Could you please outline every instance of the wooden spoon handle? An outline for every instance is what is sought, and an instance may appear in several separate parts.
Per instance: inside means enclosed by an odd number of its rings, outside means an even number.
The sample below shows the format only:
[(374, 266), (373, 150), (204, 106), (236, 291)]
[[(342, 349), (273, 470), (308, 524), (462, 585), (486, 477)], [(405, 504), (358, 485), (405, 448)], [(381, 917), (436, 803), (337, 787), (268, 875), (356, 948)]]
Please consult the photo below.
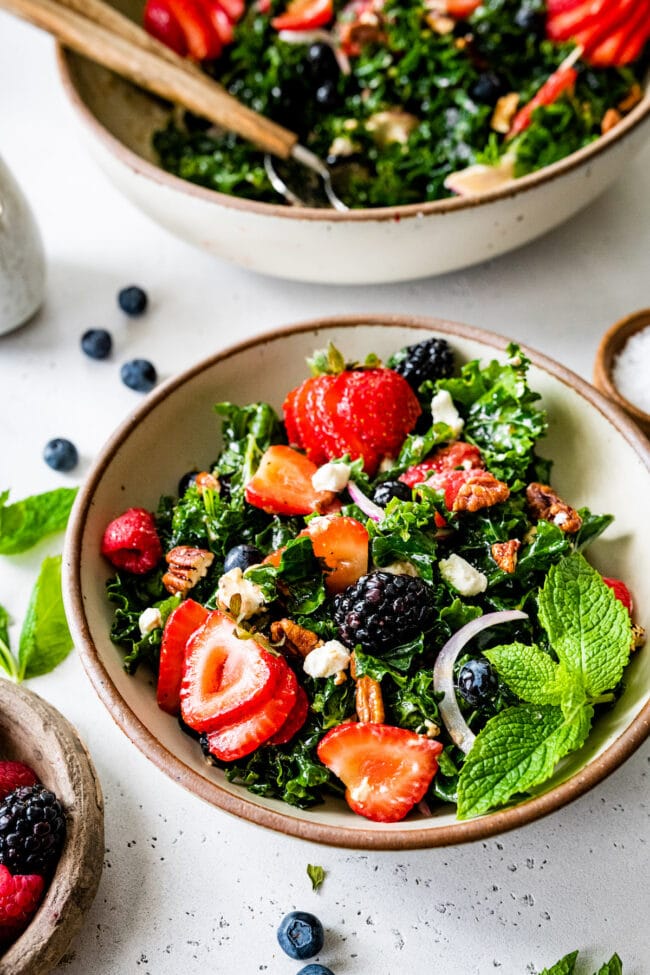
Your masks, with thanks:
[(50, 33), (66, 46), (162, 97), (176, 103), (245, 138), (264, 150), (282, 158), (288, 158), (297, 142), (295, 134), (241, 104), (216, 82), (197, 71), (188, 71), (184, 62), (180, 67), (170, 59), (142, 47), (53, 0), (0, 0), (0, 7)]

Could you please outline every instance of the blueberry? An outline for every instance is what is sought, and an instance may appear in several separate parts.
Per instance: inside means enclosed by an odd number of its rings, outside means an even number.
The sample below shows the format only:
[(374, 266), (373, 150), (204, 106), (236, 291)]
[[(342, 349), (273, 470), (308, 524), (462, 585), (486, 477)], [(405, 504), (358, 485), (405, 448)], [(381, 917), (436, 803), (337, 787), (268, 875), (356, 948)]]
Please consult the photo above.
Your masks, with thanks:
[(297, 975), (334, 975), (330, 968), (319, 964), (312, 963), (300, 969)]
[(319, 953), (323, 946), (324, 940), (324, 934), (321, 922), (312, 914), (300, 911), (294, 911), (283, 917), (277, 932), (278, 942), (283, 951), (292, 958), (301, 960), (312, 957)]
[(317, 104), (326, 109), (332, 108), (337, 102), (337, 86), (335, 81), (331, 80), (326, 80), (316, 89), (315, 98)]
[(188, 488), (195, 483), (198, 472), (196, 469), (185, 473), (180, 479), (178, 483), (178, 496), (183, 497)]
[(458, 692), (465, 701), (473, 707), (477, 707), (494, 697), (498, 689), (498, 682), (495, 674), (489, 662), (484, 658), (470, 660), (461, 668), (458, 679)]
[(224, 562), (224, 572), (230, 571), (231, 569), (240, 568), (242, 572), (251, 566), (261, 563), (264, 557), (262, 552), (254, 546), (247, 544), (240, 544), (230, 549), (226, 554)]
[(89, 329), (83, 335), (81, 339), (81, 347), (83, 352), (91, 358), (100, 360), (108, 357), (112, 349), (112, 338), (110, 333), (104, 329)]
[(395, 480), (389, 480), (378, 485), (374, 490), (372, 497), (372, 501), (380, 507), (385, 508), (393, 497), (405, 501), (412, 501), (412, 491), (405, 483)]
[(125, 385), (134, 390), (140, 392), (149, 392), (155, 385), (157, 381), (157, 375), (156, 370), (152, 363), (144, 359), (134, 359), (123, 364), (120, 371), (121, 378)]
[(321, 84), (325, 81), (333, 81), (338, 79), (340, 71), (338, 63), (331, 47), (329, 44), (315, 43), (310, 46), (307, 52), (307, 59), (309, 71), (313, 79), (317, 84)]
[(49, 441), (45, 446), (43, 453), (43, 457), (48, 466), (57, 471), (64, 472), (70, 471), (78, 464), (78, 451), (74, 444), (69, 440), (62, 438), (56, 438)]
[(514, 22), (521, 30), (536, 35), (542, 35), (545, 25), (545, 18), (544, 14), (534, 10), (526, 4), (523, 4), (515, 15)]
[(143, 314), (146, 309), (148, 302), (148, 298), (146, 292), (138, 286), (133, 285), (124, 288), (118, 292), (118, 304), (121, 310), (126, 314), (133, 317)]
[(471, 97), (477, 102), (489, 105), (494, 105), (500, 96), (504, 94), (505, 90), (505, 86), (499, 77), (493, 71), (486, 71), (480, 75), (475, 83), (470, 90)]

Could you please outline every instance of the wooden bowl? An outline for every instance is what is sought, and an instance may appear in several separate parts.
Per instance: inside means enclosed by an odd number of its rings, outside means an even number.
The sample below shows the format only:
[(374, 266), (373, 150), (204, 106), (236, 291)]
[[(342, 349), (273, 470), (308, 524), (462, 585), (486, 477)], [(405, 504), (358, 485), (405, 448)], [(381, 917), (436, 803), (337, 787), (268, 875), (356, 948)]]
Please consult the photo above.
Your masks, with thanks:
[(597, 350), (594, 368), (594, 382), (598, 389), (621, 408), (640, 428), (646, 436), (650, 436), (650, 415), (628, 400), (614, 383), (613, 372), (615, 361), (630, 337), (650, 325), (650, 309), (645, 309), (625, 317), (613, 324), (603, 337)]
[(32, 768), (43, 784), (58, 796), (66, 810), (67, 836), (57, 868), (38, 911), (24, 932), (0, 957), (0, 975), (44, 975), (57, 965), (82, 924), (84, 915), (94, 900), (103, 866), (104, 848), (104, 823), (102, 791), (90, 757), (72, 725), (50, 704), (31, 691), (0, 679), (0, 759), (22, 761)]

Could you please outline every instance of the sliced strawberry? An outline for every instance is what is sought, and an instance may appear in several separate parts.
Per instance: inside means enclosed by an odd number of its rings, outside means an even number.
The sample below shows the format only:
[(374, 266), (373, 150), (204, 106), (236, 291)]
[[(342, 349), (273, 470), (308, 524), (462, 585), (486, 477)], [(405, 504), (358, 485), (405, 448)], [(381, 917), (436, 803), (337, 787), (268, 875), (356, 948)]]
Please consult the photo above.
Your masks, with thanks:
[(616, 597), (626, 608), (631, 616), (633, 612), (633, 598), (626, 584), (622, 581), (614, 578), (606, 577), (602, 577), (605, 584), (612, 589)]
[(163, 555), (161, 542), (158, 536), (154, 516), (142, 508), (130, 508), (107, 525), (101, 543), (101, 554), (105, 557), (116, 567), (134, 574), (144, 574), (156, 567)]
[(559, 69), (553, 73), (541, 87), (532, 99), (515, 115), (508, 134), (508, 138), (512, 138), (526, 129), (532, 120), (532, 114), (538, 107), (553, 104), (561, 95), (574, 90), (577, 77), (577, 73), (573, 66)]
[(645, 5), (636, 0), (637, 10), (628, 10), (627, 15), (618, 21), (617, 25), (612, 27), (610, 36), (603, 36), (604, 32), (600, 32), (597, 36), (587, 38), (589, 63), (597, 67), (608, 67), (619, 66), (629, 63), (639, 57), (650, 36), (650, 13)]
[(222, 44), (218, 36), (204, 10), (200, 0), (166, 0), (172, 14), (178, 23), (185, 37), (189, 57), (197, 61), (217, 58), (221, 54)]
[(189, 53), (184, 33), (169, 6), (167, 0), (147, 0), (143, 16), (143, 26), (148, 33), (183, 57)]
[(273, 745), (281, 745), (290, 741), (304, 725), (309, 711), (309, 700), (305, 691), (300, 684), (297, 684), (297, 692), (295, 701), (292, 708), (284, 722), (280, 727), (272, 736), (267, 739), (266, 744)]
[(452, 18), (461, 20), (469, 17), (481, 4), (482, 0), (446, 0), (446, 13)]
[(597, 24), (607, 11), (618, 7), (620, 0), (584, 0), (568, 9), (555, 14), (548, 13), (547, 17), (546, 30), (547, 37), (551, 40), (558, 42), (564, 41), (574, 37), (577, 30), (590, 25)]
[(312, 541), (313, 550), (316, 557), (323, 560), (328, 570), (325, 577), (326, 590), (331, 594), (339, 593), (367, 573), (369, 537), (367, 529), (357, 520), (347, 516), (332, 515), (313, 519), (302, 534), (308, 534)]
[(169, 616), (165, 624), (161, 640), (157, 689), (157, 701), (160, 708), (173, 715), (180, 714), (180, 694), (186, 646), (193, 633), (204, 624), (209, 614), (207, 609), (192, 599), (185, 599)]
[(226, 12), (232, 23), (237, 23), (242, 17), (245, 11), (245, 4), (244, 0), (219, 0), (220, 4)]
[(480, 450), (475, 446), (461, 441), (457, 441), (437, 449), (434, 454), (422, 462), (406, 470), (398, 479), (410, 487), (414, 487), (419, 484), (424, 483), (431, 474), (456, 469), (479, 469), (485, 466)]
[(244, 717), (208, 734), (207, 738), (209, 751), (221, 761), (231, 762), (248, 755), (282, 728), (291, 713), (297, 697), (298, 682), (292, 670), (282, 658), (278, 658), (282, 666), (277, 680), (272, 691), (272, 697), (261, 703)]
[(234, 41), (234, 30), (232, 21), (222, 4), (217, 0), (199, 0), (200, 3), (213, 29), (216, 33), (223, 47), (229, 45)]
[(180, 695), (182, 716), (185, 723), (198, 732), (207, 732), (244, 718), (267, 701), (273, 694), (278, 675), (286, 664), (282, 658), (272, 653), (252, 638), (239, 639), (235, 632), (235, 622), (220, 611), (212, 611), (203, 626), (195, 632), (187, 645)]
[(276, 30), (299, 31), (310, 30), (324, 26), (332, 20), (334, 13), (333, 0), (290, 0), (285, 13), (271, 19), (271, 24)]
[(248, 503), (265, 511), (270, 514), (305, 515), (326, 507), (329, 501), (329, 492), (318, 492), (313, 488), (312, 479), (318, 467), (304, 455), (285, 445), (276, 445), (268, 448), (263, 455), (256, 473), (245, 487), (245, 498)]
[(443, 746), (438, 742), (402, 728), (372, 723), (347, 723), (338, 726), (327, 733), (317, 747), (318, 758), (346, 785), (346, 799), (353, 811), (376, 822), (395, 822), (401, 820), (424, 796), (438, 768), (437, 758)]

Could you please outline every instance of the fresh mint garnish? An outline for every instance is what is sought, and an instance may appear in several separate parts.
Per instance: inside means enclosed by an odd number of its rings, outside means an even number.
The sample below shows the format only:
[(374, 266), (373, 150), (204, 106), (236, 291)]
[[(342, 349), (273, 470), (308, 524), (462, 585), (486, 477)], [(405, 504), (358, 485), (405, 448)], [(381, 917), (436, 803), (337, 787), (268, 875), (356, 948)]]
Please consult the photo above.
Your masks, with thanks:
[(0, 555), (12, 555), (21, 553), (31, 548), (48, 535), (64, 530), (78, 489), (65, 487), (24, 498), (12, 504), (8, 504), (10, 490), (0, 491)]
[(14, 682), (47, 674), (66, 658), (73, 646), (64, 611), (61, 587), (61, 556), (47, 557), (43, 562), (31, 595), (30, 601), (20, 635), (18, 657), (13, 654), (10, 647), (8, 629), (9, 618), (6, 610), (0, 606), (0, 666)]
[[(566, 955), (549, 968), (545, 968), (539, 975), (572, 975), (575, 971), (579, 952), (576, 950)], [(623, 971), (622, 964), (620, 957), (615, 953), (610, 960), (603, 965), (594, 975), (622, 975)]]
[(611, 698), (610, 693), (619, 682), (628, 659), (632, 640), (631, 622), (627, 611), (601, 577), (579, 553), (573, 553), (551, 568), (539, 596), (539, 618), (559, 662), (539, 648), (516, 643), (487, 650), (485, 655), (495, 668), (503, 682), (525, 703), (506, 709), (489, 720), (478, 736), (461, 770), (458, 792), (458, 814), (461, 819), (478, 815), (506, 802), (515, 794), (525, 792), (549, 778), (560, 759), (583, 744), (591, 727), (595, 705)]
[(307, 873), (311, 881), (313, 891), (318, 891), (323, 884), (326, 874), (325, 870), (322, 866), (309, 864), (307, 866)]

